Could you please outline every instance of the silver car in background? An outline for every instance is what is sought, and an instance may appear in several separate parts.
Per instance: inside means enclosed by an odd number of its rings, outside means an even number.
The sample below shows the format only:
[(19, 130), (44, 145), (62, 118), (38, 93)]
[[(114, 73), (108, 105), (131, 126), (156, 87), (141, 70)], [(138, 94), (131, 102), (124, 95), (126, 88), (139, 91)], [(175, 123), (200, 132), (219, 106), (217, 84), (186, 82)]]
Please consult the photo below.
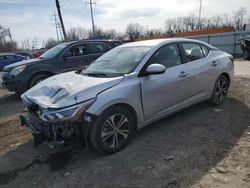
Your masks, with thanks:
[(26, 125), (32, 129), (36, 145), (46, 141), (53, 145), (75, 143), (88, 145), (89, 142), (94, 148), (103, 153), (110, 154), (121, 150), (127, 145), (135, 131), (169, 115), (197, 103), (208, 100), (217, 105), (222, 104), (228, 92), (229, 85), (232, 80), (234, 70), (233, 57), (226, 53), (208, 44), (195, 40), (176, 38), (170, 39), (151, 40), (129, 43), (115, 48), (94, 61), (88, 68), (80, 73), (72, 72), (60, 74), (49, 78), (35, 86), (22, 95), (22, 99), (28, 110), (28, 115), (20, 117), (22, 125)]

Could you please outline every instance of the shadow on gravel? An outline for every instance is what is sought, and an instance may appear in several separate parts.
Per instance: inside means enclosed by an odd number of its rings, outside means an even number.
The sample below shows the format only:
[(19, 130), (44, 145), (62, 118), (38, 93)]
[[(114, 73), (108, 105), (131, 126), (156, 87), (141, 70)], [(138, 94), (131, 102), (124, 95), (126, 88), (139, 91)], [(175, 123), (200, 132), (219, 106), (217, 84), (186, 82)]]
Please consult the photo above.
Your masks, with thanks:
[[(5, 161), (7, 165), (0, 165), (0, 185), (4, 185), (8, 183), (13, 186), (20, 182), (25, 182), (24, 187), (32, 186), (32, 181), (38, 178), (29, 176), (30, 179), (22, 180), (22, 174), (27, 173), (33, 174), (37, 172), (37, 175), (47, 173), (42, 171), (36, 172), (31, 167), (35, 165), (46, 164), (50, 166), (50, 173), (46, 174), (46, 178), (40, 179), (38, 183), (43, 183), (47, 181), (56, 182), (57, 187), (83, 187), (87, 186), (106, 187), (184, 187), (190, 187), (202, 178), (206, 173), (226, 156), (236, 143), (250, 124), (249, 116), (250, 112), (250, 108), (240, 101), (233, 98), (228, 98), (222, 106), (217, 107), (205, 102), (175, 114), (140, 130), (135, 136), (128, 146), (122, 151), (113, 155), (107, 156), (103, 156), (93, 151), (88, 151), (82, 150), (77, 152), (70, 150), (61, 153), (51, 154), (43, 160), (39, 160), (32, 154), (36, 149), (32, 149), (30, 144), (25, 144), (19, 147), (15, 150), (11, 151), (0, 157), (1, 161)], [(28, 163), (23, 162), (17, 163), (18, 155), (22, 153), (24, 149), (27, 153), (31, 153), (31, 159)], [(74, 175), (72, 180), (70, 174), (67, 178), (60, 176), (55, 180), (53, 175), (55, 171), (59, 171), (64, 172), (69, 171)], [(15, 167), (8, 168), (8, 163), (12, 164), (14, 160)], [(20, 167), (21, 163), (26, 165)], [(41, 149), (41, 153), (46, 152)], [(26, 155), (24, 158), (30, 157)]]

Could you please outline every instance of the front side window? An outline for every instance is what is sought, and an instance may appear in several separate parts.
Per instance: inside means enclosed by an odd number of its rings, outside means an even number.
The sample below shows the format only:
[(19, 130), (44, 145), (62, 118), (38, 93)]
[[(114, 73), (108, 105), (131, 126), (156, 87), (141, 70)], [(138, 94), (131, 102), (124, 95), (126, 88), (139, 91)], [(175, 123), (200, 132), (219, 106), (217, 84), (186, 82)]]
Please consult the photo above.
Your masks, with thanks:
[(154, 54), (149, 61), (150, 61), (150, 64), (159, 64), (163, 65), (167, 68), (168, 68), (182, 64), (181, 56), (179, 52), (179, 50), (177, 44), (170, 44), (162, 47), (157, 51)]
[(187, 61), (189, 62), (200, 59), (204, 57), (203, 54), (202, 50), (199, 44), (195, 43), (183, 43), (182, 45), (184, 49)]
[(202, 50), (205, 57), (208, 55), (209, 51), (209, 50), (206, 46), (202, 45), (201, 46)]
[(131, 73), (139, 64), (143, 58), (150, 49), (150, 47), (140, 46), (136, 46), (132, 47), (121, 47), (115, 48), (106, 53), (100, 57), (92, 63), (90, 65), (83, 73), (84, 74), (100, 73), (107, 74), (121, 75)]
[(67, 56), (70, 57), (79, 56), (88, 55), (88, 53), (87, 44), (83, 44), (79, 45), (76, 45), (72, 47), (64, 53), (67, 53)]

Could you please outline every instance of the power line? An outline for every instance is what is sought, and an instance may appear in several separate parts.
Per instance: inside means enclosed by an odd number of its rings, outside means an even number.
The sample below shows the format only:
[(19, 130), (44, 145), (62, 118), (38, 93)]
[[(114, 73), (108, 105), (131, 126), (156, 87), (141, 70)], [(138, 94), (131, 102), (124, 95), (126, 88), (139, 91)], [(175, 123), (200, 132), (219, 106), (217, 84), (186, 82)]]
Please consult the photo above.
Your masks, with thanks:
[(56, 14), (54, 10), (54, 13), (52, 14), (52, 18), (54, 22), (53, 24), (55, 25), (56, 29), (57, 40), (59, 43), (59, 39), (58, 28), (59, 30), (58, 26), (59, 22), (58, 24), (58, 19)]
[(92, 23), (92, 27), (94, 38), (96, 36), (95, 31), (94, 21), (93, 14), (92, 5), (94, 4), (95, 5), (97, 4), (95, 2), (93, 3), (92, 0), (88, 1), (90, 2), (86, 2), (87, 5), (90, 5), (91, 15)]

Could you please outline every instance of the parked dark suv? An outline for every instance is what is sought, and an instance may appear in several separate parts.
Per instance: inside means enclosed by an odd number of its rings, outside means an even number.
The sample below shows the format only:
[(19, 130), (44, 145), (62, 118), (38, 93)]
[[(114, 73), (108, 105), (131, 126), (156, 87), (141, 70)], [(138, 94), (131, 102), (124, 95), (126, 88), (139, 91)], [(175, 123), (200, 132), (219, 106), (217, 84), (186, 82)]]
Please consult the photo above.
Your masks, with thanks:
[(106, 52), (122, 43), (120, 41), (110, 40), (85, 40), (83, 41), (66, 42), (57, 45), (46, 52), (39, 57), (39, 58), (27, 60), (4, 67), (2, 75), (2, 85), (10, 91), (14, 91), (19, 95), (43, 80), (53, 75), (64, 72), (76, 70), (82, 70), (93, 61)]

